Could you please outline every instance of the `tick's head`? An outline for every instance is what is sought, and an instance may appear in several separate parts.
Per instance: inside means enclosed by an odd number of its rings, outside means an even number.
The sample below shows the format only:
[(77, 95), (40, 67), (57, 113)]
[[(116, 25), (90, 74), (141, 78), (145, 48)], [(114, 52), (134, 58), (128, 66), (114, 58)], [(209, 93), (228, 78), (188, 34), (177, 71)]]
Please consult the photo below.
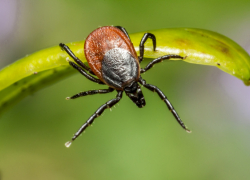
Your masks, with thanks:
[(136, 81), (133, 81), (133, 82), (126, 86), (125, 86), (124, 90), (127, 96), (140, 108), (144, 107), (146, 104), (145, 100), (140, 87)]
[(127, 93), (132, 93), (136, 92), (138, 87), (138, 83), (134, 81), (135, 82), (130, 83), (129, 85), (124, 88), (124, 91)]

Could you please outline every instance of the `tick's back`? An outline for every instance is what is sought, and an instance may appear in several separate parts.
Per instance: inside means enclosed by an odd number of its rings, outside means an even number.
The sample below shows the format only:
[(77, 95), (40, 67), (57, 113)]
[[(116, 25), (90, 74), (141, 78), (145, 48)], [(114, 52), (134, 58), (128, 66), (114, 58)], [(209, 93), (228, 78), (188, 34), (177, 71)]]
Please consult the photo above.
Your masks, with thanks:
[(90, 34), (87, 38), (85, 42), (84, 50), (86, 58), (90, 67), (97, 77), (103, 81), (104, 81), (101, 70), (102, 64), (105, 54), (109, 51), (113, 49), (118, 48), (126, 50), (131, 53), (131, 54), (136, 60), (138, 63), (138, 59), (135, 51), (133, 45), (126, 35), (119, 29), (115, 27), (109, 26), (105, 26), (107, 27), (102, 27), (97, 29)]

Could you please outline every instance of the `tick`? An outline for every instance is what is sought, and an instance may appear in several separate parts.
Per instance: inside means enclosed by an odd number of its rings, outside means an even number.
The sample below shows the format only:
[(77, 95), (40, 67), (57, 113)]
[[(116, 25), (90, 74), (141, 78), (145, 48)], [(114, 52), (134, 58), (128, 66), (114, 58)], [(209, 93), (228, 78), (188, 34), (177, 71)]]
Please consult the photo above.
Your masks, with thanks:
[(161, 90), (157, 87), (147, 83), (140, 75), (153, 67), (153, 65), (165, 60), (172, 58), (185, 59), (185, 57), (172, 54), (162, 56), (151, 61), (144, 69), (139, 66), (143, 59), (144, 53), (144, 45), (148, 38), (152, 39), (154, 52), (156, 49), (156, 38), (154, 34), (149, 33), (145, 33), (141, 40), (139, 47), (140, 55), (137, 56), (135, 49), (125, 28), (118, 26), (105, 26), (97, 29), (90, 33), (85, 42), (84, 49), (85, 56), (89, 65), (89, 67), (84, 64), (81, 60), (76, 57), (69, 47), (62, 43), (60, 43), (60, 47), (68, 53), (75, 62), (68, 60), (69, 64), (89, 80), (99, 84), (109, 86), (108, 89), (93, 90), (81, 92), (65, 99), (75, 99), (84, 96), (96, 94), (102, 94), (109, 93), (115, 90), (117, 91), (116, 98), (112, 99), (101, 106), (97, 110), (80, 128), (74, 135), (71, 140), (65, 143), (65, 147), (69, 147), (74, 140), (90, 125), (91, 125), (96, 118), (102, 114), (105, 109), (111, 108), (121, 100), (123, 92), (140, 108), (144, 107), (146, 103), (140, 86), (143, 86), (151, 91), (156, 92), (166, 105), (182, 128), (189, 132), (191, 132), (184, 124), (170, 102)]

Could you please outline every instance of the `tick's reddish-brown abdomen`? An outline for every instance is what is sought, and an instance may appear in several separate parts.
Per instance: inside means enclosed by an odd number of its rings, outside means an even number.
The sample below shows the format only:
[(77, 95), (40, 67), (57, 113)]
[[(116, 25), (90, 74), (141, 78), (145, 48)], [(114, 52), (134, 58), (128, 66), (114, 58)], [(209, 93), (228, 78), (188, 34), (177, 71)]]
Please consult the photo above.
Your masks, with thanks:
[(104, 82), (101, 71), (102, 61), (104, 57), (105, 53), (112, 49), (117, 48), (125, 49), (126, 50), (130, 52), (132, 56), (136, 59), (137, 63), (139, 63), (139, 61), (133, 45), (132, 43), (124, 33), (119, 29), (115, 27), (111, 26), (107, 26), (96, 29), (87, 37), (84, 47), (85, 56), (91, 69), (95, 73), (98, 78)]

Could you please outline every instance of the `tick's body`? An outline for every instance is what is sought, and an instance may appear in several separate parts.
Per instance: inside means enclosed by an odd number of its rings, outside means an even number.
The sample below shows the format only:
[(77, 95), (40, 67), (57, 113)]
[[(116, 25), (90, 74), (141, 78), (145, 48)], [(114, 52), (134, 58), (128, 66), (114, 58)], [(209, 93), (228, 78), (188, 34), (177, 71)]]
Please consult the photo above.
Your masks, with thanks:
[(87, 37), (84, 48), (85, 56), (87, 60), (90, 67), (96, 76), (106, 84), (111, 87), (118, 90), (123, 90), (123, 84), (130, 80), (134, 78), (139, 79), (139, 61), (136, 53), (132, 43), (124, 33), (119, 29), (115, 27), (110, 26), (104, 27), (99, 28), (94, 31)]
[(128, 84), (133, 81), (138, 81), (140, 74), (140, 70), (139, 61), (132, 43), (124, 33), (120, 29), (110, 26), (99, 28), (92, 32), (86, 39), (84, 48), (85, 56), (87, 60), (90, 67), (96, 76), (106, 84), (111, 87), (117, 90), (122, 90)]
[[(74, 60), (77, 64), (69, 60), (69, 64), (90, 80), (101, 84), (105, 84), (109, 86), (109, 89), (95, 90), (83, 92), (66, 99), (74, 99), (83, 96), (101, 93), (108, 93), (114, 90), (118, 92), (116, 98), (109, 101), (100, 107), (75, 134), (71, 141), (67, 142), (65, 146), (69, 147), (72, 141), (76, 139), (94, 120), (97, 117), (107, 108), (110, 108), (121, 100), (123, 91), (125, 91), (126, 95), (141, 109), (146, 104), (138, 82), (143, 86), (152, 91), (157, 92), (160, 97), (166, 104), (178, 122), (186, 131), (190, 132), (183, 123), (167, 98), (157, 87), (146, 83), (146, 81), (141, 78), (140, 74), (145, 72), (151, 68), (154, 64), (166, 59), (175, 58), (185, 59), (178, 55), (168, 55), (157, 58), (151, 62), (143, 69), (140, 68), (140, 63), (143, 59), (145, 41), (150, 37), (153, 41), (153, 48), (156, 49), (156, 39), (154, 35), (150, 33), (145, 33), (140, 44), (140, 56), (138, 57), (126, 30), (122, 27), (118, 26), (115, 27), (111, 26), (105, 26), (107, 27), (102, 27), (95, 30), (87, 37), (84, 48), (85, 56), (90, 67), (89, 68), (79, 60), (67, 46), (61, 43), (60, 45)], [(93, 77), (92, 75), (99, 77), (97, 78)]]

